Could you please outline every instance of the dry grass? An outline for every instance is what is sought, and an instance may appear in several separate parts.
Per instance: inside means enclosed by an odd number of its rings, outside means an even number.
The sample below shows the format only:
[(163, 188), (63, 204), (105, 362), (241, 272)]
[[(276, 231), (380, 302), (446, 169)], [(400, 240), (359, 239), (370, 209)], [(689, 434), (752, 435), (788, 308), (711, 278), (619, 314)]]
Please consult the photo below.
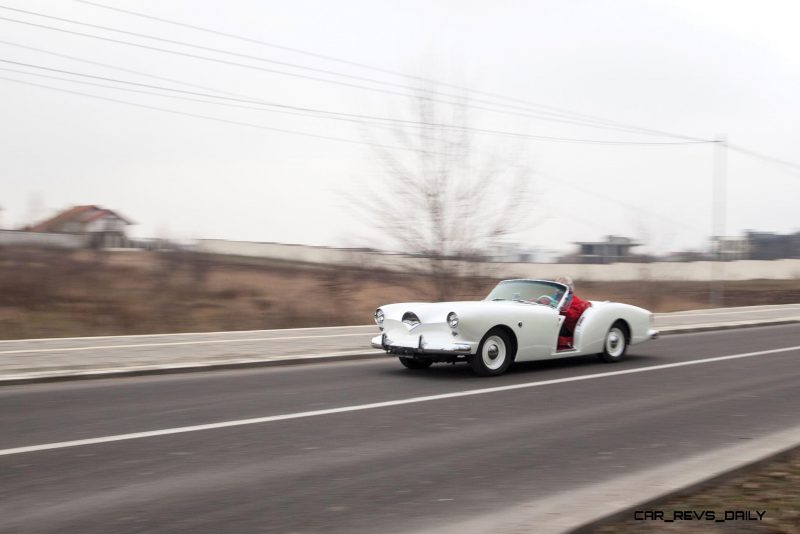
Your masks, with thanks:
[(356, 324), (367, 324), (377, 301), (406, 300), (427, 292), (424, 278), (400, 275), (391, 286), (372, 273), (338, 269), (316, 269), (308, 266), (250, 261), (174, 252), (142, 252), (98, 253), (27, 249), (3, 250), (0, 256), (0, 339), (19, 338), (259, 329)]
[[(37, 249), (0, 249), (0, 339), (257, 329), (368, 324), (376, 306), (390, 302), (435, 300), (435, 292), (430, 281), (421, 275), (389, 273), (374, 270), (334, 268), (253, 259), (210, 256), (176, 252), (98, 252)], [(660, 311), (708, 307), (709, 284), (668, 282), (636, 283), (579, 283), (579, 294), (586, 298), (618, 300)], [(725, 305), (764, 304), (780, 302), (800, 302), (800, 280), (733, 284), (728, 285)], [(496, 281), (488, 278), (454, 280), (450, 299), (467, 300), (484, 298)]]

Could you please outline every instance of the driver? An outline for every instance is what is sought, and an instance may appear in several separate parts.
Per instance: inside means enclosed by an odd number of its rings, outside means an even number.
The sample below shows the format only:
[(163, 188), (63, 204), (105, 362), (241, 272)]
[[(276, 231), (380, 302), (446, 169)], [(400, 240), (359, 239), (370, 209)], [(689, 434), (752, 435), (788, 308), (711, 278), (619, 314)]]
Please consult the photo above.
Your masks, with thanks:
[(575, 293), (573, 280), (567, 276), (560, 276), (555, 279), (555, 282), (565, 285), (569, 288), (569, 299), (561, 311), (565, 318), (560, 331), (558, 343), (559, 349), (572, 348), (572, 344), (574, 335), (574, 331), (578, 321), (587, 308), (591, 307), (591, 302), (580, 299)]

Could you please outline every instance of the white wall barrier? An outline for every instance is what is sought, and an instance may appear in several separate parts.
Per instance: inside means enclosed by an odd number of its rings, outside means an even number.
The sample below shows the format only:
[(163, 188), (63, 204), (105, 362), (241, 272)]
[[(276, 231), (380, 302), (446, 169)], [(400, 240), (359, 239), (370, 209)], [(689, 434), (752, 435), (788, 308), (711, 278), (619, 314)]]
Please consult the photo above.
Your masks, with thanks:
[[(500, 278), (553, 278), (559, 275), (567, 275), (577, 280), (592, 281), (682, 280), (690, 281), (771, 279), (800, 281), (800, 259), (782, 259), (766, 261), (744, 260), (725, 262), (659, 262), (644, 264), (626, 263), (602, 264), (506, 263), (484, 263), (450, 262), (453, 272), (484, 275)], [(350, 266), (408, 272), (427, 270), (429, 260), (398, 254), (381, 253), (357, 249), (343, 249), (274, 243), (246, 242), (206, 239), (197, 241), (194, 250), (204, 253), (256, 257), (315, 264)], [(88, 248), (90, 236), (77, 234), (38, 233), (0, 229), (0, 246), (28, 245), (73, 249)]]
[(10, 230), (0, 230), (0, 246), (37, 246), (76, 249), (81, 248), (86, 248), (89, 243), (89, 236), (84, 234), (41, 233)]
[(782, 259), (780, 260), (747, 260), (724, 262), (658, 262), (646, 264), (622, 263), (601, 265), (549, 264), (512, 264), (502, 268), (506, 276), (525, 278), (550, 278), (563, 273), (575, 279), (590, 281), (675, 280), (695, 281), (724, 280), (730, 281), (759, 279), (796, 280), (800, 286), (800, 259)]
[[(689, 281), (771, 279), (796, 279), (800, 284), (800, 259), (783, 259), (768, 261), (747, 260), (717, 263), (713, 262), (659, 262), (644, 264), (627, 263), (603, 264), (499, 263), (469, 263), (451, 264), (457, 272), (474, 273), (505, 278), (553, 278), (559, 275), (567, 275), (577, 280), (594, 281), (679, 280)], [(346, 265), (402, 271), (412, 271), (425, 269), (428, 260), (397, 254), (386, 254), (367, 251), (272, 243), (240, 242), (220, 240), (199, 240), (196, 251), (207, 253), (257, 257), (333, 265)]]

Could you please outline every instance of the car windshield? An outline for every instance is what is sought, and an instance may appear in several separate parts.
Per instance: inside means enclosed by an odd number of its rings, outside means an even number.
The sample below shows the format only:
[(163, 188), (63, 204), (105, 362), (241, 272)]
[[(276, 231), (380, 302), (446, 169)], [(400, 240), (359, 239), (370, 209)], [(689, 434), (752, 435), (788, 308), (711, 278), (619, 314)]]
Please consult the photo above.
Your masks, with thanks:
[(563, 297), (566, 290), (566, 286), (555, 282), (527, 280), (510, 280), (500, 282), (485, 299), (489, 301), (498, 300), (506, 300), (528, 302), (543, 304), (556, 308)]

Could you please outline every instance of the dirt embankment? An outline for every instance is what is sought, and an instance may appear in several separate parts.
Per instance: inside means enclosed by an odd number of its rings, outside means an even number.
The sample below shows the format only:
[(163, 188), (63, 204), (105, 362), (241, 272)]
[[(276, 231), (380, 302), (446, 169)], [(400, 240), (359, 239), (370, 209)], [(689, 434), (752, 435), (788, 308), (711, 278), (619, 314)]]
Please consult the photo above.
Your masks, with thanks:
[[(34, 249), (0, 249), (0, 339), (258, 329), (367, 324), (376, 306), (390, 302), (435, 300), (433, 287), (425, 276), (382, 272), (366, 268), (335, 268), (252, 259), (173, 252), (99, 252)], [(627, 302), (659, 312), (708, 307), (710, 286), (706, 283), (673, 282), (577, 283), (578, 291), (584, 298)], [(800, 280), (749, 282), (726, 283), (724, 305), (748, 305), (800, 302)], [(488, 278), (454, 279), (450, 299), (483, 299), (497, 280)]]

